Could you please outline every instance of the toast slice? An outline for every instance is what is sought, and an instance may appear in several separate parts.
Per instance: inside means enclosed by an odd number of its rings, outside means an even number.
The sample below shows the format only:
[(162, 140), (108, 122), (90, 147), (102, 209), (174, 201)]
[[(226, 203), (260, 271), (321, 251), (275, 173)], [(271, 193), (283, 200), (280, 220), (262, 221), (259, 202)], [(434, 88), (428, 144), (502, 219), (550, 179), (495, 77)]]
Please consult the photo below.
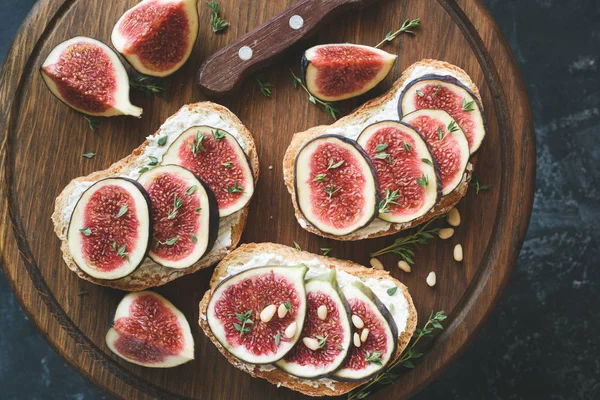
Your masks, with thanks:
[(363, 280), (371, 278), (392, 281), (401, 291), (408, 304), (408, 315), (405, 328), (399, 331), (397, 351), (390, 363), (398, 359), (408, 344), (416, 328), (417, 322), (417, 313), (407, 288), (397, 280), (390, 276), (389, 272), (365, 267), (352, 262), (313, 254), (282, 245), (270, 243), (252, 244), (242, 245), (227, 256), (217, 265), (210, 282), (210, 288), (203, 297), (199, 306), (199, 325), (208, 337), (231, 364), (255, 377), (263, 378), (278, 386), (283, 386), (310, 396), (338, 396), (346, 393), (367, 382), (341, 382), (326, 378), (310, 380), (295, 377), (274, 367), (253, 365), (240, 361), (221, 346), (210, 330), (206, 317), (207, 308), (213, 291), (222, 279), (227, 276), (229, 267), (239, 267), (249, 262), (255, 257), (259, 257), (263, 260), (268, 260), (268, 265), (297, 265), (301, 263), (314, 263), (316, 259), (322, 266), (346, 272)]
[[(407, 68), (389, 91), (377, 98), (370, 100), (350, 114), (340, 119), (332, 125), (322, 125), (295, 134), (285, 154), (283, 162), (284, 180), (293, 202), (296, 218), (302, 227), (312, 233), (328, 238), (345, 241), (350, 241), (391, 235), (403, 230), (409, 229), (425, 222), (436, 216), (447, 212), (456, 205), (461, 198), (466, 194), (476, 160), (476, 156), (471, 157), (462, 180), (455, 190), (442, 198), (439, 203), (426, 214), (408, 223), (390, 223), (377, 218), (367, 226), (345, 236), (335, 236), (321, 231), (307, 222), (299, 208), (295, 191), (294, 176), (294, 165), (297, 154), (304, 145), (313, 138), (330, 133), (349, 135), (346, 131), (349, 126), (353, 128), (349, 136), (354, 140), (367, 125), (383, 120), (399, 120), (397, 109), (399, 95), (407, 84), (417, 78), (426, 74), (451, 75), (468, 87), (481, 103), (481, 96), (477, 87), (465, 71), (454, 65), (436, 60), (426, 59), (413, 64)], [(380, 112), (385, 112), (385, 117), (377, 116)]]
[(158, 130), (128, 156), (112, 165), (108, 169), (73, 179), (63, 190), (55, 201), (55, 208), (52, 217), (55, 233), (61, 241), (61, 248), (66, 265), (81, 278), (97, 284), (127, 291), (136, 291), (165, 284), (175, 279), (213, 265), (234, 249), (239, 242), (246, 223), (248, 212), (248, 205), (241, 210), (229, 216), (220, 219), (218, 239), (212, 250), (196, 264), (186, 269), (172, 269), (158, 265), (148, 258), (132, 274), (117, 280), (102, 280), (91, 277), (77, 267), (68, 248), (67, 233), (71, 215), (77, 201), (83, 192), (96, 181), (113, 176), (127, 176), (136, 179), (139, 170), (148, 164), (147, 150), (157, 143), (159, 137), (168, 136), (167, 144), (160, 148), (165, 150), (178, 136), (191, 126), (206, 125), (217, 127), (235, 135), (250, 162), (256, 184), (259, 173), (259, 163), (253, 136), (237, 117), (227, 108), (211, 102), (200, 102), (184, 106), (176, 113), (165, 121)]

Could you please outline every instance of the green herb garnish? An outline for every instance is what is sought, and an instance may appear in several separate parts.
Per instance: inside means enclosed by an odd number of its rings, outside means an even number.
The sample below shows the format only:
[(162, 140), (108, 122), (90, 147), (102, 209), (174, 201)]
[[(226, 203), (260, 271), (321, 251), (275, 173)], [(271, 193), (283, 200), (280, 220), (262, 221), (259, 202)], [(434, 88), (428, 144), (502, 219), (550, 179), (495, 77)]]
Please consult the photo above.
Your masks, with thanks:
[(216, 130), (210, 132), (214, 140), (221, 140), (225, 138), (225, 133), (217, 128)]
[(128, 207), (126, 205), (122, 205), (119, 210), (118, 215), (117, 213), (117, 218), (118, 218), (124, 215), (128, 211)]
[(245, 326), (248, 324), (254, 324), (254, 323), (250, 318), (252, 314), (252, 310), (248, 310), (248, 311), (242, 314), (237, 313), (235, 314), (239, 322), (241, 322), (241, 325), (237, 323), (233, 323), (234, 326), (237, 331), (240, 332), (240, 336), (242, 336), (246, 333), (250, 332), (251, 328)]
[(378, 144), (375, 148), (375, 152), (381, 152), (388, 148), (388, 144)]
[(153, 77), (143, 75), (139, 75), (129, 80), (130, 87), (145, 94), (148, 97), (157, 96), (166, 100), (167, 98), (167, 89), (165, 84), (163, 80)]
[(320, 248), (321, 252), (322, 250), (322, 255), (325, 256), (326, 256), (330, 253), (332, 249), (330, 248)]
[(318, 348), (321, 349), (325, 347), (326, 346), (327, 336), (316, 335), (316, 337), (318, 340)]
[(416, 178), (417, 184), (422, 187), (424, 187), (428, 186), (429, 183), (428, 176), (423, 173), (421, 178)]
[(391, 192), (389, 188), (386, 188), (385, 194), (385, 198), (384, 199), (380, 201), (378, 209), (379, 209), (379, 213), (388, 213), (390, 212), (389, 207), (390, 204), (399, 205), (399, 203), (395, 201), (400, 197), (399, 190), (399, 189), (392, 191)]
[(341, 187), (336, 188), (335, 185), (331, 185), (326, 187), (325, 186), (324, 191), (329, 195), (329, 199), (331, 199), (333, 195), (334, 194), (340, 190), (341, 190)]
[(190, 233), (190, 237), (193, 242), (196, 243), (197, 243), (198, 239), (197, 238), (194, 234)]
[(88, 236), (92, 233), (91, 228), (87, 227), (83, 228), (79, 229), (79, 230), (83, 235)]
[(411, 145), (407, 142), (403, 142), (403, 147), (406, 152), (408, 152), (412, 150), (412, 149)]
[(187, 189), (185, 193), (186, 195), (190, 195), (194, 193), (196, 191), (197, 187), (198, 186), (195, 185), (191, 186)]
[(294, 87), (297, 88), (300, 86), (308, 95), (309, 101), (314, 104), (321, 104), (324, 108), (332, 117), (335, 121), (337, 118), (337, 114), (340, 111), (331, 103), (323, 101), (313, 96), (308, 90), (304, 84), (301, 78), (296, 76), (290, 68), (290, 71), (294, 80)]
[(243, 192), (244, 187), (238, 184), (237, 180), (234, 185), (235, 186), (228, 185), (227, 189), (228, 193), (234, 193)]
[(226, 168), (230, 168), (232, 164), (232, 162), (228, 161), (227, 162), (223, 162), (222, 165), (222, 166)]
[(474, 187), (476, 190), (476, 194), (478, 195), (480, 191), (487, 191), (492, 186), (490, 185), (484, 185), (480, 184), (480, 183), (476, 176), (472, 176), (470, 181), (469, 184), (470, 187)]
[(168, 138), (166, 135), (161, 137), (157, 140), (157, 145), (162, 147), (163, 146), (166, 144)]
[(419, 97), (424, 97), (424, 94), (421, 90), (417, 89), (416, 92)]
[(198, 152), (206, 151), (202, 143), (205, 137), (205, 136), (198, 131), (197, 130), (195, 138), (191, 145), (191, 149), (192, 151), (194, 156), (197, 156)]
[(301, 246), (295, 241), (293, 241), (294, 245), (297, 250), (302, 251)]
[(88, 126), (90, 130), (95, 131), (95, 130), (100, 124), (100, 120), (94, 117), (84, 115), (84, 119), (88, 122)]
[(263, 82), (259, 77), (255, 77), (255, 82), (263, 96), (268, 97), (270, 97), (272, 93), (271, 87), (273, 87), (272, 83), (267, 82)]
[(433, 165), (432, 161), (426, 158), (422, 158), (421, 161), (428, 165), (433, 166)]
[(174, 193), (174, 198), (173, 209), (169, 212), (168, 217), (168, 219), (173, 219), (177, 216), (178, 212), (178, 210), (182, 207), (183, 203), (181, 198), (180, 198), (175, 194)]
[(345, 160), (340, 160), (339, 162), (335, 163), (334, 163), (333, 159), (329, 159), (329, 164), (327, 170), (332, 169), (336, 169), (340, 167), (340, 166), (344, 164)]
[(281, 334), (278, 332), (274, 337), (275, 342), (276, 346), (279, 346), (281, 337)]
[(443, 128), (440, 126), (437, 131), (437, 135), (439, 140), (442, 140), (443, 138)]
[(211, 10), (211, 27), (212, 31), (216, 33), (221, 32), (230, 24), (223, 20), (220, 15), (221, 12), (220, 7), (216, 1), (212, 0), (208, 4)]
[(366, 361), (370, 363), (373, 363), (377, 365), (382, 365), (382, 361), (381, 358), (382, 352), (380, 351), (376, 351), (372, 353), (368, 351), (366, 351), (365, 356)]
[(469, 112), (471, 112), (475, 110), (474, 108), (475, 100), (469, 101), (468, 102), (466, 98), (463, 98), (462, 105), (462, 110)]
[(326, 175), (327, 174), (322, 173), (320, 174), (318, 174), (312, 181), (323, 182), (327, 180)]
[(455, 119), (454, 121), (453, 119), (448, 126), (448, 130), (451, 132), (454, 132), (459, 130), (460, 129), (456, 123)]
[(375, 48), (378, 48), (385, 43), (394, 40), (399, 34), (403, 33), (407, 33), (414, 34), (414, 32), (410, 29), (418, 27), (420, 23), (420, 18), (411, 20), (409, 19), (405, 20), (400, 29), (395, 32), (390, 31), (386, 35), (385, 39), (376, 45)]
[(394, 286), (387, 289), (387, 294), (390, 296), (394, 295), (396, 292), (398, 288), (397, 286)]
[(97, 154), (93, 152), (86, 152), (88, 153), (83, 153), (82, 156), (83, 157), (90, 159), (94, 157)]
[(148, 156), (148, 157), (150, 161), (148, 164), (150, 166), (156, 166), (158, 163), (159, 162), (157, 158), (153, 156)]

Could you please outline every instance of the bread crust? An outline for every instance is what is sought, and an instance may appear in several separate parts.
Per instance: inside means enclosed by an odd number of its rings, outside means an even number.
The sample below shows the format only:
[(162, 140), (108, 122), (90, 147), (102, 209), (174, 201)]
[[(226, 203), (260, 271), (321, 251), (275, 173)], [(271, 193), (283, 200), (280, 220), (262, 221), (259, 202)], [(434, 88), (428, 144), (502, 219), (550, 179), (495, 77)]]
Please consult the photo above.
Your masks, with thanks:
[(264, 253), (275, 253), (281, 256), (292, 265), (317, 259), (328, 268), (335, 268), (360, 277), (392, 280), (401, 290), (409, 305), (409, 315), (405, 329), (398, 338), (398, 345), (396, 353), (390, 363), (398, 359), (408, 344), (417, 326), (417, 313), (407, 287), (391, 276), (389, 272), (365, 267), (352, 262), (314, 254), (278, 244), (270, 243), (251, 243), (242, 245), (224, 258), (217, 266), (210, 281), (210, 287), (203, 297), (199, 305), (199, 325), (208, 337), (231, 364), (255, 377), (263, 378), (274, 384), (283, 386), (310, 396), (338, 396), (346, 393), (369, 381), (359, 382), (335, 382), (335, 390), (323, 385), (314, 386), (307, 384), (306, 380), (292, 376), (281, 370), (275, 369), (270, 371), (262, 370), (257, 366), (241, 362), (226, 350), (223, 347), (211, 332), (206, 319), (206, 313), (212, 293), (223, 277), (227, 276), (227, 270), (229, 266), (241, 265), (249, 261), (254, 255)]
[(323, 125), (314, 127), (294, 135), (290, 144), (286, 151), (283, 162), (284, 180), (287, 188), (292, 198), (296, 219), (305, 221), (307, 226), (301, 225), (306, 230), (320, 236), (343, 241), (352, 241), (392, 235), (401, 231), (415, 227), (437, 216), (447, 212), (456, 205), (461, 198), (466, 194), (476, 161), (476, 156), (470, 157), (471, 168), (465, 171), (466, 176), (454, 191), (445, 196), (426, 214), (408, 223), (391, 224), (388, 230), (383, 230), (365, 235), (359, 230), (344, 236), (336, 236), (321, 231), (309, 223), (305, 218), (299, 208), (295, 191), (294, 176), (294, 165), (296, 157), (301, 148), (309, 141), (314, 138), (325, 134), (328, 129), (341, 127), (358, 123), (367, 119), (373, 113), (380, 109), (384, 104), (393, 99), (396, 93), (410, 77), (414, 70), (419, 67), (431, 67), (442, 70), (447, 70), (459, 77), (461, 81), (468, 84), (467, 86), (482, 104), (481, 97), (479, 90), (465, 71), (454, 65), (439, 60), (425, 59), (413, 64), (403, 72), (401, 76), (394, 84), (390, 90), (381, 96), (367, 102), (348, 115), (340, 119), (332, 125)]
[[(103, 280), (94, 278), (86, 274), (76, 265), (68, 248), (67, 233), (70, 220), (63, 217), (63, 210), (67, 206), (69, 197), (74, 190), (77, 183), (92, 182), (109, 177), (117, 176), (135, 162), (138, 157), (143, 154), (149, 143), (147, 139), (128, 156), (114, 163), (107, 169), (74, 179), (67, 185), (56, 199), (52, 218), (55, 233), (61, 241), (61, 248), (66, 265), (81, 278), (96, 284), (127, 291), (138, 291), (151, 287), (160, 286), (180, 277), (210, 266), (219, 261), (235, 248), (239, 242), (246, 223), (249, 204), (228, 218), (237, 219), (232, 226), (231, 235), (231, 245), (217, 250), (212, 250), (203, 258), (191, 267), (183, 269), (173, 269), (158, 265), (148, 258), (131, 274), (118, 280)], [(259, 162), (255, 143), (252, 135), (235, 114), (225, 107), (211, 102), (200, 102), (183, 106), (177, 113), (170, 117), (167, 121), (185, 109), (195, 113), (216, 113), (235, 128), (243, 138), (246, 145), (244, 150), (250, 162), (252, 168), (255, 184), (259, 175)], [(152, 136), (160, 136), (160, 127)]]

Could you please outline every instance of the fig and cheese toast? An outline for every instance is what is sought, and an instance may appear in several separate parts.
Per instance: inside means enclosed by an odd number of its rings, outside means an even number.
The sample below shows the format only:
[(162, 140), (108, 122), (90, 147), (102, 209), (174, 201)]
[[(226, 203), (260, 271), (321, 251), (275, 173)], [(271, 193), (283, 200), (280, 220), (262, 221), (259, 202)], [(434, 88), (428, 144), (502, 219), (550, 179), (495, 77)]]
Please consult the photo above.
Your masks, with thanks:
[[(319, 270), (336, 269), (337, 273), (359, 280), (363, 283), (371, 285), (384, 285), (389, 288), (395, 286), (394, 293), (396, 301), (403, 305), (402, 311), (386, 305), (394, 309), (394, 320), (398, 319), (400, 323), (397, 330), (397, 347), (388, 365), (397, 359), (408, 344), (416, 328), (417, 322), (417, 314), (407, 287), (391, 276), (389, 272), (365, 267), (352, 262), (318, 255), (275, 243), (242, 244), (227, 256), (218, 264), (212, 276), (209, 289), (203, 297), (199, 305), (199, 325), (208, 337), (231, 364), (255, 377), (263, 378), (276, 385), (283, 386), (310, 396), (337, 396), (348, 392), (368, 381), (342, 381), (329, 377), (314, 379), (307, 379), (295, 377), (272, 365), (259, 365), (243, 362), (226, 349), (212, 332), (207, 317), (210, 302), (216, 288), (226, 278), (235, 277), (239, 272), (262, 266), (295, 266), (302, 265)], [(383, 290), (383, 294), (377, 294), (383, 301), (390, 303), (389, 293)]]
[[(148, 258), (131, 274), (115, 280), (96, 279), (85, 273), (77, 266), (69, 249), (67, 235), (72, 212), (83, 192), (95, 182), (110, 177), (127, 177), (136, 179), (153, 158), (157, 158), (159, 163), (169, 145), (187, 129), (196, 126), (209, 126), (236, 133), (236, 139), (246, 156), (251, 169), (255, 185), (259, 174), (259, 162), (253, 136), (237, 117), (225, 107), (211, 102), (201, 102), (184, 106), (176, 113), (165, 121), (158, 130), (128, 156), (112, 165), (105, 170), (95, 172), (86, 176), (75, 178), (67, 185), (55, 200), (55, 208), (52, 217), (55, 233), (61, 241), (61, 249), (67, 267), (73, 271), (81, 278), (93, 283), (127, 291), (136, 291), (165, 284), (175, 279), (213, 265), (234, 249), (239, 242), (246, 223), (248, 212), (248, 204), (238, 211), (220, 219), (218, 237), (212, 250), (191, 267), (181, 269), (169, 268), (158, 265)], [(157, 150), (159, 145), (163, 154), (149, 153), (152, 146)]]
[[(348, 241), (387, 236), (419, 225), (438, 215), (448, 212), (466, 194), (476, 160), (477, 155), (471, 155), (461, 178), (452, 191), (444, 196), (426, 213), (410, 221), (399, 223), (388, 222), (378, 218), (373, 219), (365, 226), (346, 234), (337, 235), (325, 232), (309, 222), (300, 207), (295, 177), (295, 165), (298, 155), (305, 145), (316, 138), (331, 135), (340, 135), (349, 140), (356, 140), (365, 128), (379, 122), (384, 121), (394, 122), (402, 118), (398, 111), (398, 100), (405, 87), (421, 77), (436, 75), (447, 76), (459, 82), (462, 86), (470, 91), (477, 103), (481, 108), (481, 96), (478, 89), (466, 72), (454, 65), (442, 61), (426, 59), (411, 65), (394, 84), (392, 88), (380, 97), (370, 100), (350, 114), (340, 119), (333, 124), (317, 126), (303, 132), (295, 133), (283, 159), (284, 180), (293, 202), (296, 217), (300, 225), (309, 232), (332, 239)], [(380, 200), (384, 199), (386, 194), (382, 191)]]

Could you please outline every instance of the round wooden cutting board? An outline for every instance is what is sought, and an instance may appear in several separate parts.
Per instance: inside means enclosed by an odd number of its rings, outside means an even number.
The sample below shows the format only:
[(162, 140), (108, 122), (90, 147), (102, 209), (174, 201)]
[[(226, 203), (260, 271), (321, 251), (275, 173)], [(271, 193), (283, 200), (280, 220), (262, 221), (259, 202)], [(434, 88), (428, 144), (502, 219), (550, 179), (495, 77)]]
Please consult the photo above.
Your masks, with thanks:
[[(123, 293), (81, 280), (65, 266), (50, 219), (55, 198), (71, 179), (106, 167), (130, 153), (182, 105), (206, 99), (195, 84), (196, 71), (210, 54), (293, 5), (295, 0), (220, 0), (223, 17), (232, 24), (222, 35), (211, 33), (207, 1), (199, 0), (200, 32), (191, 60), (170, 79), (170, 99), (150, 98), (134, 91), (131, 102), (144, 108), (143, 118), (120, 117), (104, 119), (95, 131), (90, 131), (84, 118), (54, 98), (44, 85), (37, 69), (55, 44), (77, 35), (91, 36), (108, 43), (114, 22), (137, 1), (77, 0), (58, 1), (40, 0), (23, 24), (4, 65), (0, 87), (2, 155), (1, 240), (2, 266), (22, 307), (52, 347), (80, 373), (106, 391), (125, 399), (172, 398), (221, 399), (297, 399), (302, 395), (251, 377), (230, 365), (198, 328), (198, 303), (207, 288), (212, 267), (156, 289), (181, 309), (191, 323), (196, 345), (196, 360), (179, 367), (163, 370), (143, 368), (123, 361), (110, 352), (104, 341), (106, 327)], [(340, 104), (344, 115), (367, 99), (383, 93), (408, 65), (424, 58), (442, 59), (465, 69), (481, 89), (490, 134), (479, 153), (475, 174), (482, 183), (493, 185), (489, 191), (476, 194), (472, 188), (458, 206), (464, 221), (450, 240), (437, 240), (419, 249), (410, 275), (397, 269), (394, 255), (380, 258), (388, 270), (409, 287), (422, 323), (433, 309), (447, 311), (446, 329), (429, 343), (421, 363), (401, 377), (398, 383), (377, 393), (380, 398), (397, 399), (411, 395), (435, 378), (466, 346), (498, 300), (507, 283), (526, 232), (534, 193), (535, 155), (532, 121), (525, 90), (509, 46), (480, 0), (380, 0), (361, 10), (342, 15), (318, 31), (317, 35), (290, 49), (278, 62), (263, 71), (264, 79), (275, 85), (270, 99), (262, 95), (251, 78), (229, 97), (217, 101), (234, 111), (256, 137), (261, 173), (243, 242), (271, 241), (292, 246), (295, 240), (304, 250), (319, 252), (320, 247), (332, 247), (331, 256), (368, 265), (369, 253), (393, 242), (393, 236), (359, 242), (338, 242), (309, 234), (298, 225), (282, 176), (282, 157), (293, 133), (333, 121), (328, 114), (308, 101), (305, 93), (293, 87), (289, 69), (298, 72), (302, 50), (316, 44), (344, 41), (374, 45), (408, 18), (422, 18), (415, 36), (404, 35), (382, 48), (400, 56), (386, 80), (367, 95)], [(460, 242), (465, 252), (463, 263), (454, 262), (451, 249)], [(431, 270), (437, 273), (437, 285), (431, 289), (424, 280)], [(80, 156), (86, 151), (98, 153), (92, 160)]]

